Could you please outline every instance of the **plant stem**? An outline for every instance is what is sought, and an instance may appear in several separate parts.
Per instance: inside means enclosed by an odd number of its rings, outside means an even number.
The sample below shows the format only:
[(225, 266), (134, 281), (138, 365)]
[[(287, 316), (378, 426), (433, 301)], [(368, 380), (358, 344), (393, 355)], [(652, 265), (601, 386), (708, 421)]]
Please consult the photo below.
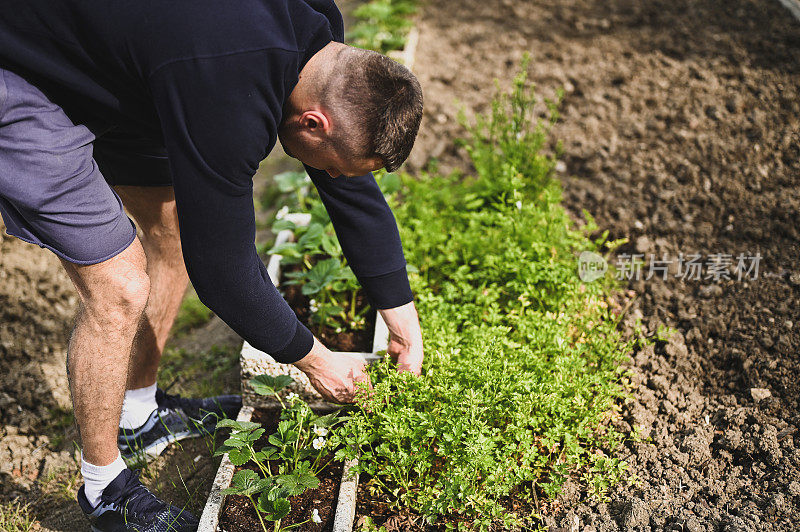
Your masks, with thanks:
[(357, 317), (356, 310), (356, 294), (357, 294), (356, 290), (352, 290), (351, 302), (350, 307), (350, 311), (351, 321), (355, 321), (356, 317)]
[(273, 476), (269, 468), (269, 467), (268, 463), (265, 469), (265, 467), (261, 462), (261, 461), (256, 459), (255, 456), (255, 451), (253, 447), (249, 446), (250, 453), (253, 458), (253, 460), (265, 475), (266, 476)]
[(283, 530), (289, 530), (293, 528), (301, 526), (310, 521), (312, 520), (308, 519), (302, 522), (290, 525), (282, 529)]
[(248, 498), (251, 502), (258, 517), (264, 532), (269, 532), (263, 519), (256, 503), (251, 495), (247, 495)]

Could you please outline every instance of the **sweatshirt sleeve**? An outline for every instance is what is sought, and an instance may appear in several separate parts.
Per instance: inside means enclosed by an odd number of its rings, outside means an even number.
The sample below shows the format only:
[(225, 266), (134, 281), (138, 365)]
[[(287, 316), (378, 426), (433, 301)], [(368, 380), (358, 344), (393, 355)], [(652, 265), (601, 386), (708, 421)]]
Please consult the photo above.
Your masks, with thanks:
[(332, 178), (325, 172), (306, 165), (306, 169), (318, 191), (330, 217), (345, 256), (373, 306), (378, 309), (396, 308), (413, 300), (406, 269), (406, 264), (395, 218), (376, 182), (374, 176), (370, 173), (357, 177), (344, 177)]
[(201, 300), (235, 331), (255, 347), (269, 353), (279, 362), (292, 363), (309, 353), (313, 344), (313, 335), (298, 319), (273, 285), (255, 249), (255, 218), (251, 182), (259, 163), (274, 144), (285, 88), (277, 80), (286, 79), (286, 72), (274, 71), (278, 68), (298, 69), (284, 58), (272, 57), (281, 51), (259, 50), (216, 57), (181, 60), (161, 67), (150, 76), (150, 86), (162, 126), (173, 178), (184, 259), (191, 280)]

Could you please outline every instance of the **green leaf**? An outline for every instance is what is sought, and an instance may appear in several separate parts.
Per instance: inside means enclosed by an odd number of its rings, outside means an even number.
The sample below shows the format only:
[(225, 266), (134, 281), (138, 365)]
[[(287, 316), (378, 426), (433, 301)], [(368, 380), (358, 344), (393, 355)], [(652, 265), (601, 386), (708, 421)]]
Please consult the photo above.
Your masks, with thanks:
[(223, 444), (216, 449), (213, 455), (214, 457), (223, 455), (230, 452), (232, 450), (236, 448), (229, 446)]
[(390, 195), (396, 192), (400, 189), (402, 184), (400, 179), (398, 175), (394, 173), (384, 173), (379, 180), (379, 186), (381, 190), (384, 195)]
[(274, 509), (273, 514), (274, 520), (282, 519), (287, 516), (290, 512), (291, 508), (290, 502), (285, 498), (281, 498), (276, 500), (273, 504)]
[(310, 212), (312, 219), (312, 223), (317, 223), (325, 227), (330, 223), (330, 219), (327, 210), (322, 202), (317, 202), (312, 205)]
[(291, 474), (289, 475), (282, 475), (277, 478), (277, 484), (283, 488), (288, 492), (290, 496), (300, 495), (305, 491), (305, 487), (300, 483), (298, 478)]
[(231, 448), (238, 449), (248, 445), (247, 441), (243, 439), (238, 435), (242, 433), (237, 433), (223, 442), (223, 444)]
[(248, 469), (244, 469), (233, 475), (231, 487), (223, 491), (224, 494), (233, 493), (247, 495), (251, 495), (263, 490), (262, 486), (259, 479), (259, 475), (255, 472)]
[(311, 424), (319, 427), (328, 428), (334, 426), (338, 421), (338, 411), (333, 413), (318, 417), (310, 422)]
[(266, 429), (260, 428), (255, 430), (251, 433), (246, 436), (247, 441), (251, 443), (255, 442), (256, 441), (264, 434), (265, 430)]
[(267, 254), (273, 255), (278, 255), (289, 258), (298, 258), (303, 255), (298, 251), (298, 247), (296, 243), (288, 242), (278, 245), (274, 246), (267, 251)]
[(326, 233), (322, 238), (321, 242), (321, 246), (324, 252), (332, 257), (338, 257), (342, 252), (340, 245), (336, 236)]
[(262, 493), (258, 500), (258, 509), (262, 512), (267, 520), (274, 521), (280, 520), (289, 514), (291, 507), (289, 501), (283, 497), (276, 497), (277, 492), (282, 490), (272, 490), (272, 491)]
[(297, 244), (300, 249), (305, 250), (314, 250), (320, 246), (324, 231), (324, 229), (322, 225), (318, 223), (312, 223), (298, 240)]
[(283, 219), (276, 221), (272, 226), (272, 232), (276, 234), (283, 230), (289, 230), (294, 231), (297, 227), (295, 223), (289, 220)]
[(305, 473), (299, 476), (298, 482), (307, 489), (314, 489), (318, 487), (320, 482), (318, 478), (314, 475), (310, 473)]
[(260, 395), (267, 396), (274, 395), (281, 390), (294, 382), (293, 378), (287, 375), (271, 376), (272, 375), (262, 374), (264, 375), (259, 375), (250, 380), (249, 382), (254, 391)]
[(257, 451), (254, 455), (254, 459), (259, 461), (263, 463), (271, 460), (273, 456), (277, 451), (274, 447), (269, 447), (269, 446)]
[(274, 179), (280, 191), (284, 193), (291, 192), (301, 189), (308, 181), (307, 174), (303, 171), (289, 171), (287, 172), (283, 172), (274, 176)]
[(231, 428), (237, 431), (249, 431), (260, 427), (262, 426), (258, 423), (246, 421), (238, 421), (227, 418), (223, 418), (217, 422), (216, 427), (219, 428)]
[(240, 466), (246, 463), (250, 460), (251, 456), (251, 452), (249, 448), (245, 447), (238, 449), (233, 449), (228, 453), (229, 458), (234, 465)]

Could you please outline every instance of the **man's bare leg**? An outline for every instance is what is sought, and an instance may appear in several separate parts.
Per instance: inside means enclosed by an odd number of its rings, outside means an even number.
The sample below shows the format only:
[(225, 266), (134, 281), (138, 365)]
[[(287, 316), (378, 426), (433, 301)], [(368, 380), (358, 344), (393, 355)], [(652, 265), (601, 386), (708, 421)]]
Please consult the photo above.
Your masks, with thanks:
[(131, 367), (128, 375), (127, 390), (143, 388), (155, 384), (160, 360), (171, 328), (175, 319), (188, 283), (188, 279), (182, 255), (173, 187), (151, 187), (119, 186), (114, 188), (123, 201), (125, 208), (135, 220), (141, 232), (140, 239), (147, 258), (147, 271), (150, 281), (150, 295), (140, 329), (135, 339), (131, 357)]
[(138, 238), (125, 250), (116, 256), (99, 264), (83, 266), (61, 261), (79, 293), (80, 309), (68, 348), (68, 372), (75, 416), (81, 439), (85, 460), (97, 466), (109, 465), (119, 456), (117, 444), (118, 425), (128, 373), (128, 367), (131, 349), (149, 294), (149, 281), (146, 272), (146, 258)]

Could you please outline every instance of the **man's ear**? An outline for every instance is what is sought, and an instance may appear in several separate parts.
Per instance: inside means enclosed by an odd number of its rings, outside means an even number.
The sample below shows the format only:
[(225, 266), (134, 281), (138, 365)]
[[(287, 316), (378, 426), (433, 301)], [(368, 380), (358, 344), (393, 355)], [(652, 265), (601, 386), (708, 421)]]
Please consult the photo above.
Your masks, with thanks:
[(330, 121), (323, 111), (315, 110), (309, 110), (302, 113), (300, 120), (301, 127), (309, 133), (323, 134), (327, 135), (330, 131), (331, 125)]

